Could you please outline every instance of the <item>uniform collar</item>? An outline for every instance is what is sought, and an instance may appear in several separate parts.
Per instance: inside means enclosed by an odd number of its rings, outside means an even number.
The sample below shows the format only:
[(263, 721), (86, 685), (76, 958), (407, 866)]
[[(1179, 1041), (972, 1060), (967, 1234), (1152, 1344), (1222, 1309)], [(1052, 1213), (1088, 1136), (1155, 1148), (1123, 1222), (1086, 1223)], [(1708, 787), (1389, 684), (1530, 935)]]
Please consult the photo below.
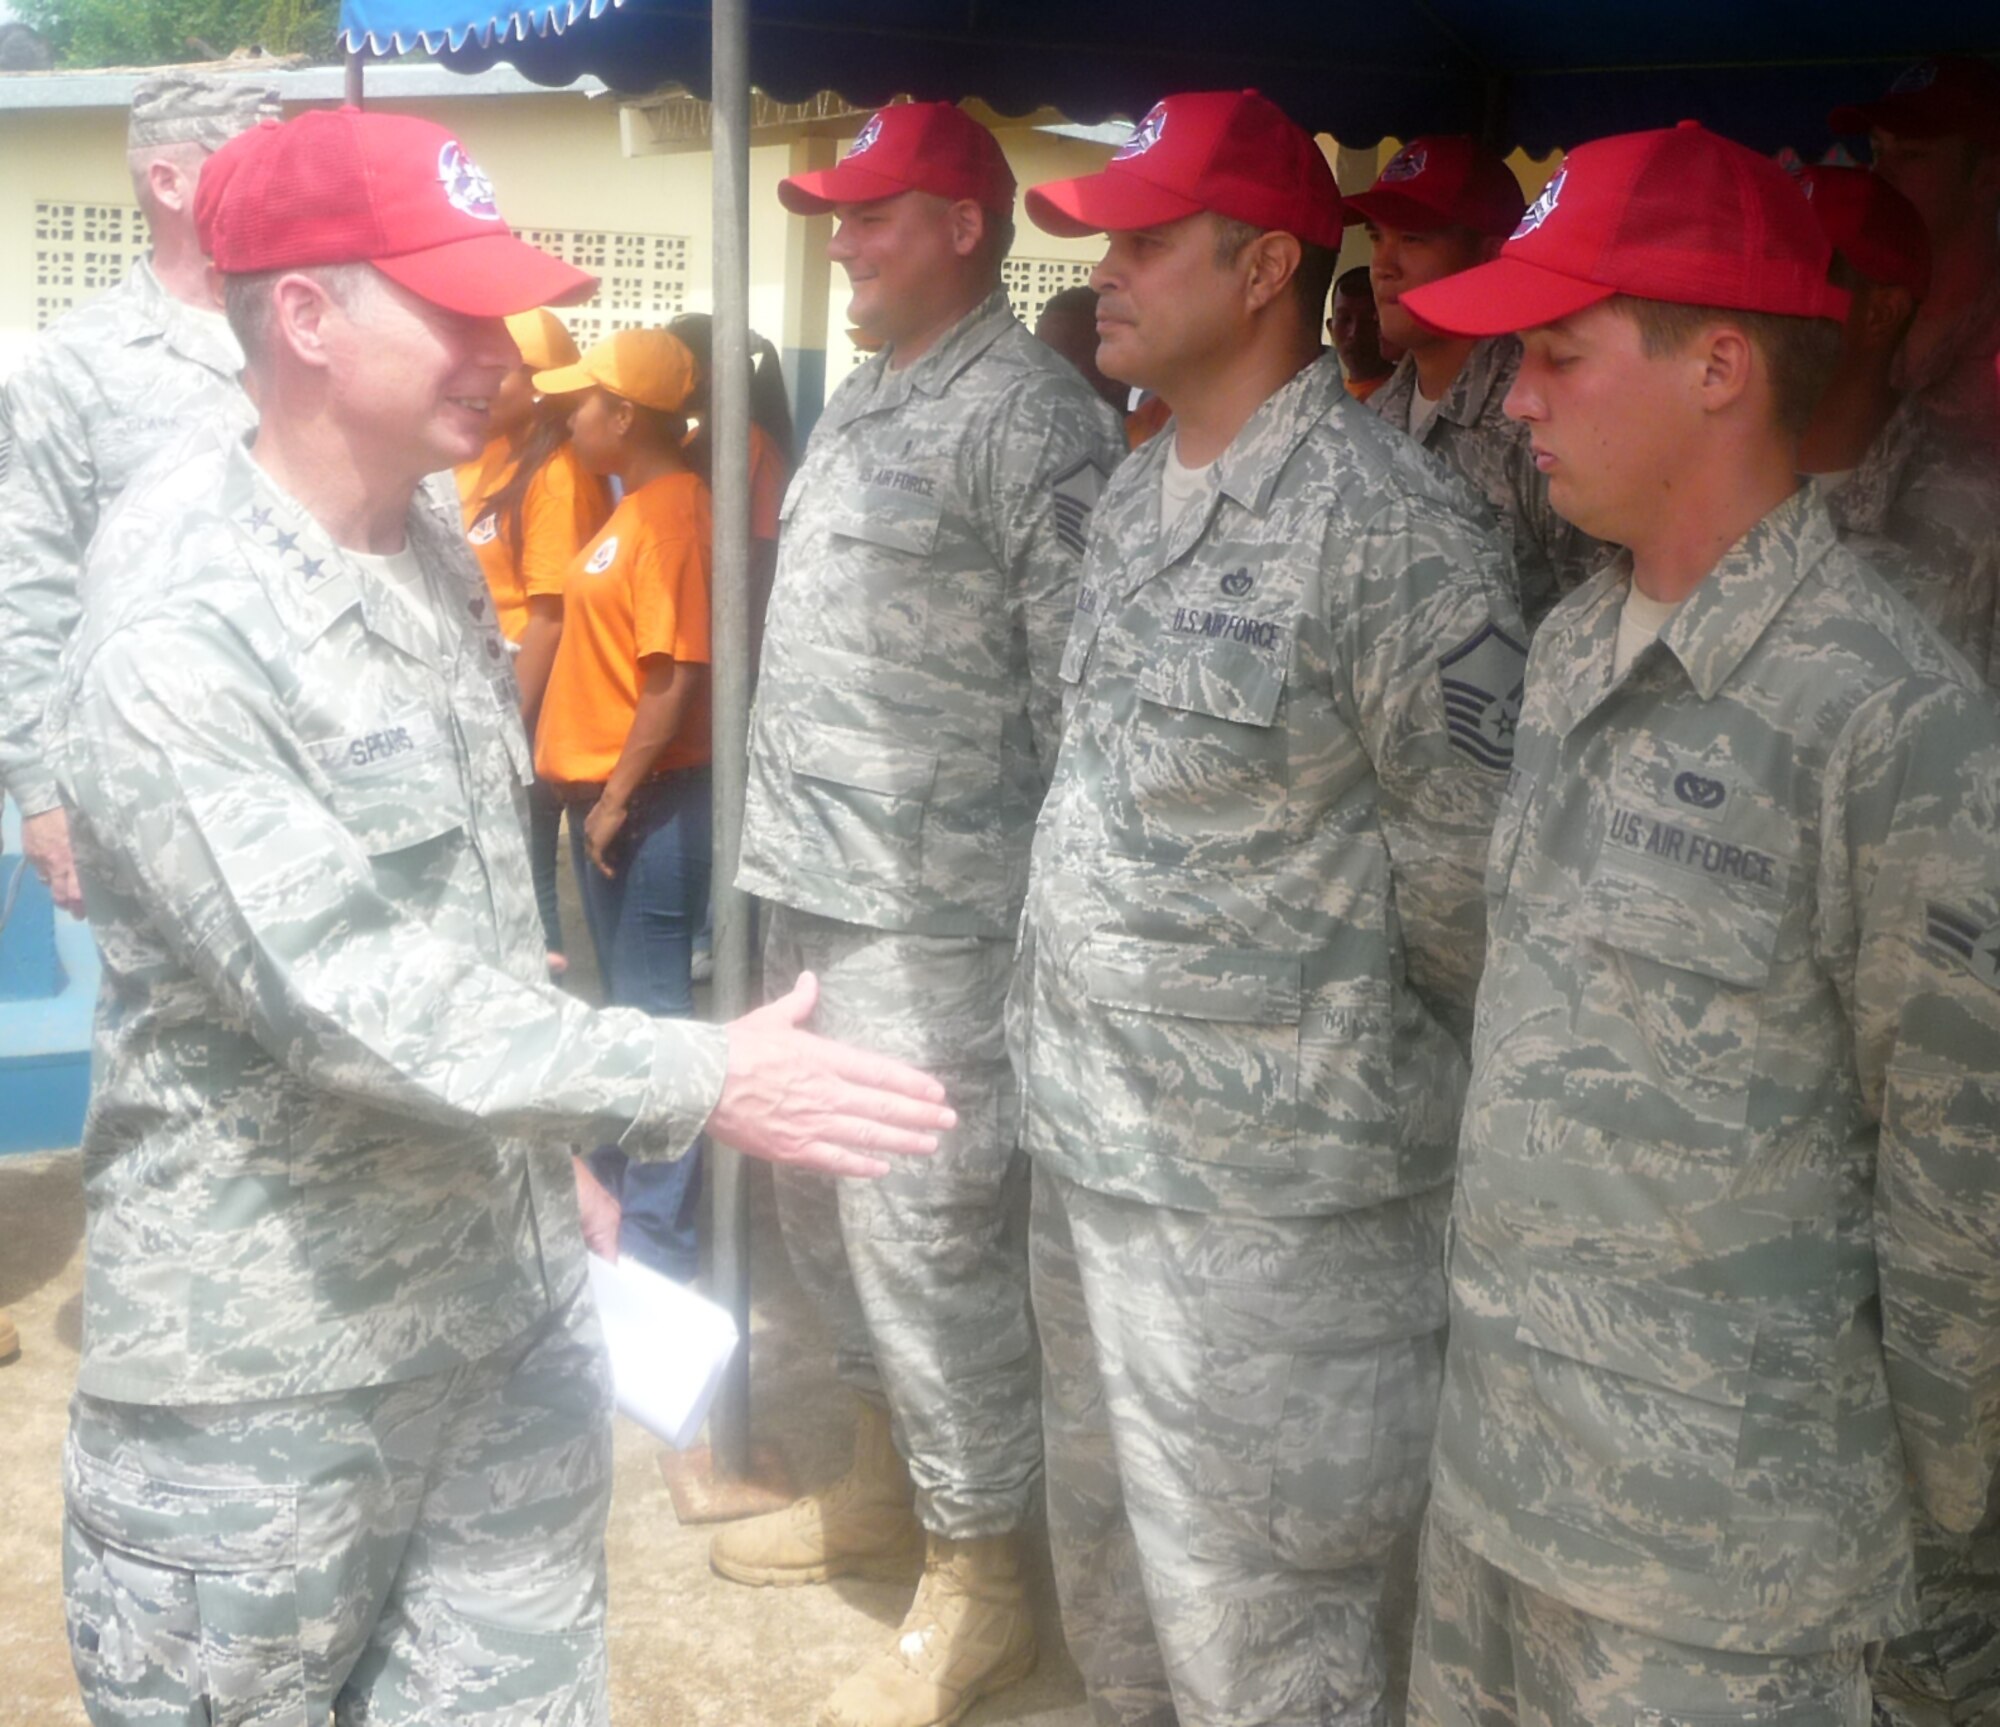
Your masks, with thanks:
[[(1678, 609), (1659, 638), (1703, 700), (1714, 700), (1810, 571), (1837, 545), (1836, 534), (1824, 505), (1810, 486), (1802, 486), (1752, 527), (1721, 559)], [(1536, 666), (1561, 680), (1564, 733), (1610, 692), (1615, 644), (1631, 573), (1631, 553), (1623, 551), (1572, 595), (1544, 625), (1547, 646), (1537, 645)], [(1645, 655), (1625, 675), (1633, 677)]]
[[(317, 639), (343, 614), (358, 607), (367, 630), (416, 660), (433, 664), (436, 650), (420, 637), (402, 604), (381, 590), (378, 579), (356, 561), (251, 458), (247, 441), (233, 443), (224, 476), (222, 509), (250, 553), (252, 565), (281, 622), (302, 645)], [(440, 569), (439, 536), (420, 489), (405, 520), (408, 540), (428, 573)], [(438, 629), (448, 647), (460, 639), (459, 619), (439, 616)]]
[[(1303, 368), (1258, 407), (1213, 465), (1210, 488), (1201, 501), (1185, 508), (1154, 543), (1156, 550), (1135, 562), (1133, 589), (1186, 555), (1205, 535), (1220, 498), (1225, 496), (1253, 514), (1262, 514), (1290, 458), (1336, 399), (1345, 400), (1347, 394), (1336, 357), (1324, 353), (1318, 361)], [(1161, 473), (1172, 445), (1172, 424), (1129, 458), (1126, 465), (1135, 469), (1130, 482), (1157, 519)]]
[(1886, 536), (1893, 505), (1904, 489), (1910, 468), (1925, 437), (1925, 420), (1915, 397), (1904, 396), (1853, 469), (1834, 485), (1818, 487), (1836, 527), (1842, 532)]
[(232, 382), (239, 377), (244, 359), (226, 320), (218, 313), (203, 313), (167, 293), (146, 257), (137, 262), (127, 280), (129, 317), (124, 338), (127, 346), (153, 340), (162, 341), (170, 350)]
[(857, 377), (852, 401), (838, 400), (828, 408), (837, 426), (866, 414), (899, 408), (917, 391), (936, 398), (947, 393), (956, 377), (989, 349), (1009, 328), (1018, 324), (1004, 290), (996, 288), (986, 299), (947, 330), (927, 352), (902, 370), (892, 369), (893, 348), (871, 358)]
[[(1484, 419), (1495, 391), (1511, 385), (1520, 350), (1518, 338), (1508, 336), (1478, 340), (1441, 399), (1431, 423), (1448, 422), (1466, 429), (1476, 426)], [(1418, 381), (1414, 354), (1405, 354), (1368, 405), (1397, 425), (1407, 426), (1414, 410)]]

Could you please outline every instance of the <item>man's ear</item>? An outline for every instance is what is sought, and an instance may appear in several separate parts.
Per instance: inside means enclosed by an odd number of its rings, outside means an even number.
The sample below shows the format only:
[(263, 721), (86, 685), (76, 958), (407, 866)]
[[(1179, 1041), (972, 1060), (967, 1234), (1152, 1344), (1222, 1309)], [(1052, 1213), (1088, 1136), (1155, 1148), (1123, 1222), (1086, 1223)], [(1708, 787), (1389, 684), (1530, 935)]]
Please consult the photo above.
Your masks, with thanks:
[(310, 275), (303, 272), (285, 273), (271, 288), (271, 336), (304, 365), (324, 370), (331, 362), (329, 343), (330, 327), (340, 308), (325, 287)]
[(1247, 267), (1244, 282), (1245, 301), (1249, 311), (1258, 311), (1287, 292), (1301, 262), (1302, 248), (1296, 236), (1280, 231), (1262, 233), (1246, 246), (1243, 261)]
[(1747, 334), (1735, 324), (1720, 322), (1708, 326), (1694, 337), (1693, 357), (1699, 365), (1698, 391), (1710, 412), (1720, 411), (1740, 399), (1762, 367), (1761, 357)]
[(616, 396), (609, 396), (612, 430), (621, 441), (629, 436), (637, 421), (637, 411), (629, 400)]
[(1862, 308), (1862, 329), (1871, 349), (1876, 350), (1899, 341), (1916, 308), (1916, 299), (1909, 288), (1901, 285), (1886, 284), (1872, 286), (1866, 292)]
[(157, 207), (178, 213), (191, 208), (196, 184), (195, 177), (188, 174), (180, 164), (168, 158), (156, 157), (146, 167), (148, 190)]
[(954, 202), (947, 211), (951, 246), (956, 256), (969, 257), (976, 252), (986, 237), (988, 218), (986, 212), (976, 200), (962, 199)]

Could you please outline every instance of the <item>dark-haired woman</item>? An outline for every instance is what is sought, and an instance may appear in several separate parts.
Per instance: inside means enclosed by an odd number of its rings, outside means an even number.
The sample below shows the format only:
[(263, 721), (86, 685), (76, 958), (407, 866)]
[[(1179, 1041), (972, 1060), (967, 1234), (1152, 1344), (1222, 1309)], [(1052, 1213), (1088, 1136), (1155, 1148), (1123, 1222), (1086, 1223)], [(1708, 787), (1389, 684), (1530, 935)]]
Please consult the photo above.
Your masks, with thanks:
[[(565, 581), (562, 626), (536, 735), (536, 771), (556, 788), (569, 813), (578, 885), (610, 1003), (672, 1018), (692, 1014), (691, 944), (706, 902), (710, 870), (709, 572), (712, 535), (708, 488), (687, 462), (685, 407), (694, 386), (695, 365), (686, 347), (663, 330), (624, 331), (588, 351), (576, 365), (536, 374), (535, 387), (568, 404), (572, 447), (589, 472), (620, 481), (625, 495), (601, 530), (574, 558)], [(607, 1149), (590, 1158), (591, 1171), (624, 1205), (617, 1246), (672, 1276), (694, 1274), (697, 1153), (670, 1163), (633, 1164)]]
[[(495, 435), (479, 459), (455, 471), (467, 536), (487, 582), (502, 633), (514, 647), (524, 723), (532, 737), (561, 628), (563, 582), (570, 563), (610, 515), (611, 500), (604, 482), (581, 467), (568, 440), (566, 403), (534, 394), (533, 373), (575, 363), (579, 353), (565, 326), (551, 312), (537, 309), (505, 320), (524, 361), (507, 375), (490, 406)], [(539, 780), (530, 795), (529, 853), (534, 886), (552, 973), (566, 970), (557, 897), (555, 859), (560, 827), (560, 806)]]

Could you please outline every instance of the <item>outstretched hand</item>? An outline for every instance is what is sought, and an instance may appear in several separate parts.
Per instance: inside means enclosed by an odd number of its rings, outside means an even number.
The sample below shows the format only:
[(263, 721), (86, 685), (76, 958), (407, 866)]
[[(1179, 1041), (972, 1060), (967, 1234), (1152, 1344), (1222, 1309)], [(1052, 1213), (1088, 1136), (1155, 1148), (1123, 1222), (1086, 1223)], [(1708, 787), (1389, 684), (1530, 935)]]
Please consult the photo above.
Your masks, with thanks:
[(803, 972), (790, 993), (728, 1025), (728, 1066), (722, 1093), (707, 1126), (721, 1140), (747, 1154), (777, 1163), (844, 1176), (878, 1176), (888, 1171), (887, 1156), (926, 1155), (936, 1150), (939, 1134), (957, 1124), (941, 1084), (914, 1068), (804, 1031), (817, 1001), (817, 980)]

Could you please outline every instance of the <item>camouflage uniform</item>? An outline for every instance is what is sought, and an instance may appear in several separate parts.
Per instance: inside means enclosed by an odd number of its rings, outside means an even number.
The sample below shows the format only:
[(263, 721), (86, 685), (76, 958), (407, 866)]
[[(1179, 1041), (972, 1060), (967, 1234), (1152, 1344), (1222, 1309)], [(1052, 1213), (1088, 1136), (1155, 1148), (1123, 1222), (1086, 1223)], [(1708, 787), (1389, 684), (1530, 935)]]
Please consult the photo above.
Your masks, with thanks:
[[(1783, 1664), (1812, 1655), (1857, 1672), (1864, 1647), (1910, 1622), (1912, 1499), (1950, 1531), (1979, 1523), (1996, 1463), (1994, 1337), (2000, 1315), (2000, 851), (2000, 712), (1957, 657), (1845, 548), (1811, 489), (1801, 489), (1734, 546), (1621, 679), (1610, 670), (1627, 576), (1623, 560), (1565, 603), (1537, 636), (1512, 779), (1489, 859), (1490, 938), (1454, 1210), (1451, 1334), (1430, 1513), (1444, 1549), (1640, 1638)], [(1452, 1603), (1481, 1594), (1447, 1566), (1424, 1584), (1437, 1633), (1417, 1649), (1413, 1717), (1457, 1722), (1489, 1656)], [(1640, 1701), (1675, 1720), (1673, 1690)]]
[[(1462, 474), (1498, 513), (1510, 536), (1519, 585), (1519, 606), (1532, 629), (1559, 598), (1577, 587), (1606, 555), (1607, 549), (1556, 513), (1549, 502), (1546, 479), (1534, 464), (1526, 425), (1508, 418), (1502, 409), (1520, 364), (1521, 346), (1518, 337), (1501, 337), (1478, 342), (1448, 389), (1419, 441)], [(1369, 397), (1368, 405), (1398, 430), (1410, 433), (1416, 404), (1417, 375), (1415, 357), (1406, 353), (1386, 382)]]
[(84, 614), (50, 713), (51, 743), (105, 966), (83, 1155), (88, 1222), (84, 1346), (70, 1449), (70, 1583), (78, 1669), (96, 1722), (183, 1719), (203, 1685), (301, 1687), (231, 1720), (378, 1719), (604, 1719), (600, 1583), (607, 1405), (593, 1350), (567, 1138), (624, 1134), (633, 1150), (671, 1156), (689, 1144), (721, 1089), (722, 1031), (583, 1006), (547, 984), (520, 820), (530, 766), (507, 655), (451, 500), (421, 489), (406, 526), (431, 591), (430, 627), (277, 488), (230, 433), (207, 428), (166, 452), (129, 487), (95, 543), (83, 583)]
[(54, 775), (44, 758), (43, 715), (55, 687), (62, 648), (77, 625), (79, 580), (86, 549), (104, 513), (144, 462), (192, 425), (211, 418), (247, 431), (255, 413), (236, 380), (243, 359), (223, 317), (172, 298), (143, 259), (118, 287), (64, 316), (42, 333), (0, 390), (0, 439), (12, 439), (12, 457), (0, 479), (0, 783), (31, 816), (57, 807)]
[(1508, 562), (1471, 490), (1348, 398), (1331, 358), (1305, 370), (1264, 403), (1209, 472), (1208, 491), (1162, 528), (1163, 439), (1134, 453), (1101, 502), (1063, 671), (1071, 708), (1055, 781), (1038, 828), (1011, 1030), (1024, 1087), (1024, 1141), (1035, 1162), (1031, 1257), (1044, 1356), (1050, 1519), (1066, 1630), (1101, 1721), (1239, 1727), (1266, 1722), (1379, 1722), (1384, 1704), (1378, 1606), (1391, 1549), (1420, 1506), (1441, 1362), (1443, 1225), (1466, 1065), (1460, 1045), (1482, 955), (1479, 862), (1507, 769), (1523, 659)]
[(823, 968), (819, 1023), (921, 1062), (946, 1082), (962, 1121), (930, 1165), (871, 1184), (779, 1170), (779, 1206), (794, 1266), (836, 1331), (843, 1377), (866, 1397), (887, 1399), (919, 1489), (918, 1512), (933, 1533), (961, 1540), (1008, 1532), (1026, 1517), (1039, 1467), (1035, 1374), (1019, 1218), (1008, 1219), (1015, 1109), (1001, 1032), (1009, 947), (1025, 882), (1031, 828), (1055, 753), (1060, 705), (1056, 675), (1089, 511), (1123, 448), (1116, 419), (1067, 364), (1030, 337), (997, 291), (904, 370), (877, 355), (838, 390), (822, 415), (788, 495), (753, 724), (739, 886), (776, 902), (768, 919), (767, 984), (779, 991), (807, 964)]
[(1994, 641), (1996, 608), (2000, 608), (2000, 470), (1953, 449), (1913, 398), (1904, 399), (1853, 471), (1817, 482), (1841, 538), (1856, 554), (1883, 575), (1992, 683), (2000, 687), (2000, 654)]

